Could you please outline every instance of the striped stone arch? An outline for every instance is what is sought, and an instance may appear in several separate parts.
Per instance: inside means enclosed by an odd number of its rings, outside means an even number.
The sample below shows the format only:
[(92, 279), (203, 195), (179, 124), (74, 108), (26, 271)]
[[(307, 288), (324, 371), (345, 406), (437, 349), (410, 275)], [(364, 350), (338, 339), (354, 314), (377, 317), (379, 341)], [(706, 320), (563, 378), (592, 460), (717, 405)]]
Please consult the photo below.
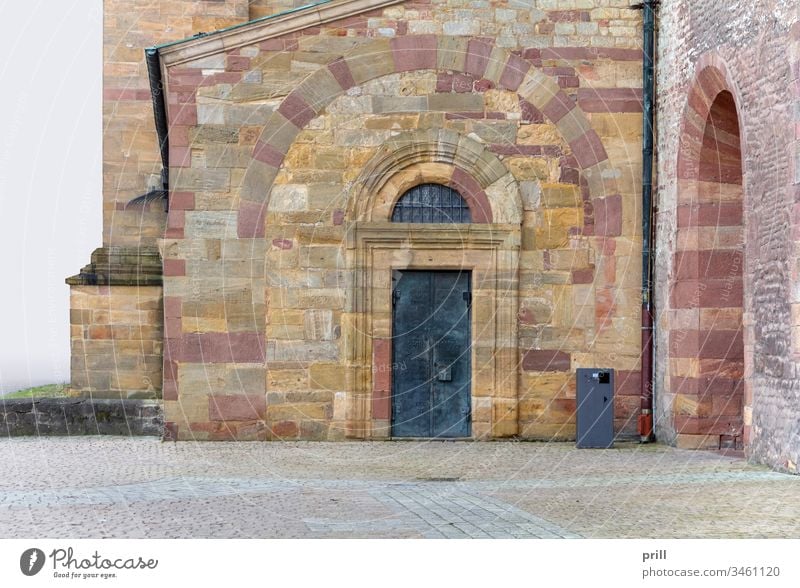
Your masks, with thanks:
[[(338, 58), (311, 74), (288, 95), (267, 122), (253, 150), (253, 159), (242, 184), (238, 213), (237, 232), (239, 238), (260, 238), (264, 236), (264, 221), (271, 187), (285, 157), (298, 134), (310, 120), (322, 113), (333, 100), (351, 88), (377, 78), (395, 73), (422, 70), (450, 71), (467, 74), (490, 81), (500, 88), (516, 92), (540, 111), (556, 126), (571, 148), (594, 199), (617, 195), (616, 181), (611, 173), (602, 173), (609, 166), (607, 154), (600, 139), (583, 112), (570, 97), (561, 90), (556, 80), (537, 69), (528, 61), (485, 40), (429, 35), (413, 35), (389, 39), (376, 39), (360, 45), (347, 55)], [(603, 217), (602, 202), (596, 201), (596, 215)]]
[(680, 132), (677, 166), (678, 187), (674, 234), (675, 247), (669, 285), (669, 305), (672, 319), (669, 326), (669, 392), (672, 398), (671, 417), (678, 445), (687, 448), (717, 447), (725, 438), (747, 442), (749, 434), (748, 412), (752, 402), (745, 359), (744, 275), (745, 251), (743, 154), (746, 150), (740, 114), (741, 96), (725, 61), (712, 51), (698, 59), (695, 77), (690, 84)]
[[(737, 106), (744, 103), (742, 97), (725, 61), (714, 52), (703, 55), (698, 61), (695, 69), (696, 73), (689, 87), (688, 99), (684, 111), (679, 139), (678, 162), (678, 180), (696, 180), (699, 175), (699, 159), (707, 120), (714, 102), (721, 92), (728, 92), (732, 95)], [(746, 151), (745, 137), (741, 135), (741, 150)], [(682, 187), (690, 188), (685, 182)], [(737, 115), (742, 119), (737, 109)]]

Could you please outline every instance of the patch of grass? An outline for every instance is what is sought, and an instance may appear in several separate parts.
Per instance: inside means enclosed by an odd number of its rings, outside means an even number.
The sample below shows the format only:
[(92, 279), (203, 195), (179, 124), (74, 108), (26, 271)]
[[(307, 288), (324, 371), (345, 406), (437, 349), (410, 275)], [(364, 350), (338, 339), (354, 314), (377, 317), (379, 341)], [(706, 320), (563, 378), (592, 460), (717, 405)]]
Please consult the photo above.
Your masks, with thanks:
[(7, 399), (45, 398), (60, 397), (67, 397), (67, 392), (68, 384), (63, 383), (59, 384), (49, 384), (30, 388), (10, 393), (2, 396), (2, 398)]

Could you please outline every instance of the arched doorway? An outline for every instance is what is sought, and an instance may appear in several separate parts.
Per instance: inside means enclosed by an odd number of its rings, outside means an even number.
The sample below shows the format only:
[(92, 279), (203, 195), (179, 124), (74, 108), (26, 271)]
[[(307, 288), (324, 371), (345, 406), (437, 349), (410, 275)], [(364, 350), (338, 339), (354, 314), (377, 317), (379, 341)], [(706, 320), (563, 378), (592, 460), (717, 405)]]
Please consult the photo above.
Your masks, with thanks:
[(671, 294), (672, 320), (670, 336), (670, 389), (674, 395), (673, 422), (677, 446), (689, 448), (732, 446), (741, 447), (744, 440), (744, 417), (743, 267), (744, 263), (743, 184), (739, 118), (733, 93), (722, 87), (722, 75), (712, 67), (702, 71), (691, 96), (679, 172), (682, 181), (677, 210), (677, 239), (674, 257)]
[[(392, 364), (391, 437), (469, 437), (471, 432), (471, 320), (471, 270), (459, 269), (407, 269), (392, 271)], [(392, 223), (470, 225), (471, 209), (466, 199), (454, 188), (439, 183), (423, 183), (408, 189), (395, 203), (391, 218)]]

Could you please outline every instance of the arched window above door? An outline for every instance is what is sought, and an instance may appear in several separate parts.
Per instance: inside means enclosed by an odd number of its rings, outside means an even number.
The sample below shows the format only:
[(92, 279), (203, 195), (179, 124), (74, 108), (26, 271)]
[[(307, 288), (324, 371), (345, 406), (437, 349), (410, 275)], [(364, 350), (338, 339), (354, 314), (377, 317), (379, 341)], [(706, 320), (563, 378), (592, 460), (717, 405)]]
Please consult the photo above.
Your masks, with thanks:
[(391, 218), (392, 222), (425, 223), (470, 223), (472, 219), (468, 204), (457, 190), (441, 184), (427, 183), (418, 185), (405, 192), (395, 204)]

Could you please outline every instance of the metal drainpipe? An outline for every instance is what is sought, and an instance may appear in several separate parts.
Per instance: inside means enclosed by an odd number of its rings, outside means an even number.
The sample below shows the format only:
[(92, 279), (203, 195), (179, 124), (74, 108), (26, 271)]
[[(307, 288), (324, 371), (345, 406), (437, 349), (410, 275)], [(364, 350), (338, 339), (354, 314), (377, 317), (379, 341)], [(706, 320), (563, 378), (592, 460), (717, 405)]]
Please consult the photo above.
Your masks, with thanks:
[(168, 127), (162, 77), (158, 47), (146, 48), (145, 53), (154, 114), (155, 123), (159, 144), (161, 158), (162, 162), (161, 179), (165, 202), (165, 209), (168, 209), (169, 169)]
[(638, 422), (638, 431), (642, 442), (649, 442), (653, 437), (653, 341), (655, 333), (652, 298), (653, 283), (652, 254), (654, 230), (652, 220), (652, 196), (655, 92), (654, 75), (655, 43), (655, 12), (660, 0), (644, 0), (641, 4), (631, 7), (643, 10), (643, 136), (642, 217), (642, 287), (641, 364), (641, 410)]

